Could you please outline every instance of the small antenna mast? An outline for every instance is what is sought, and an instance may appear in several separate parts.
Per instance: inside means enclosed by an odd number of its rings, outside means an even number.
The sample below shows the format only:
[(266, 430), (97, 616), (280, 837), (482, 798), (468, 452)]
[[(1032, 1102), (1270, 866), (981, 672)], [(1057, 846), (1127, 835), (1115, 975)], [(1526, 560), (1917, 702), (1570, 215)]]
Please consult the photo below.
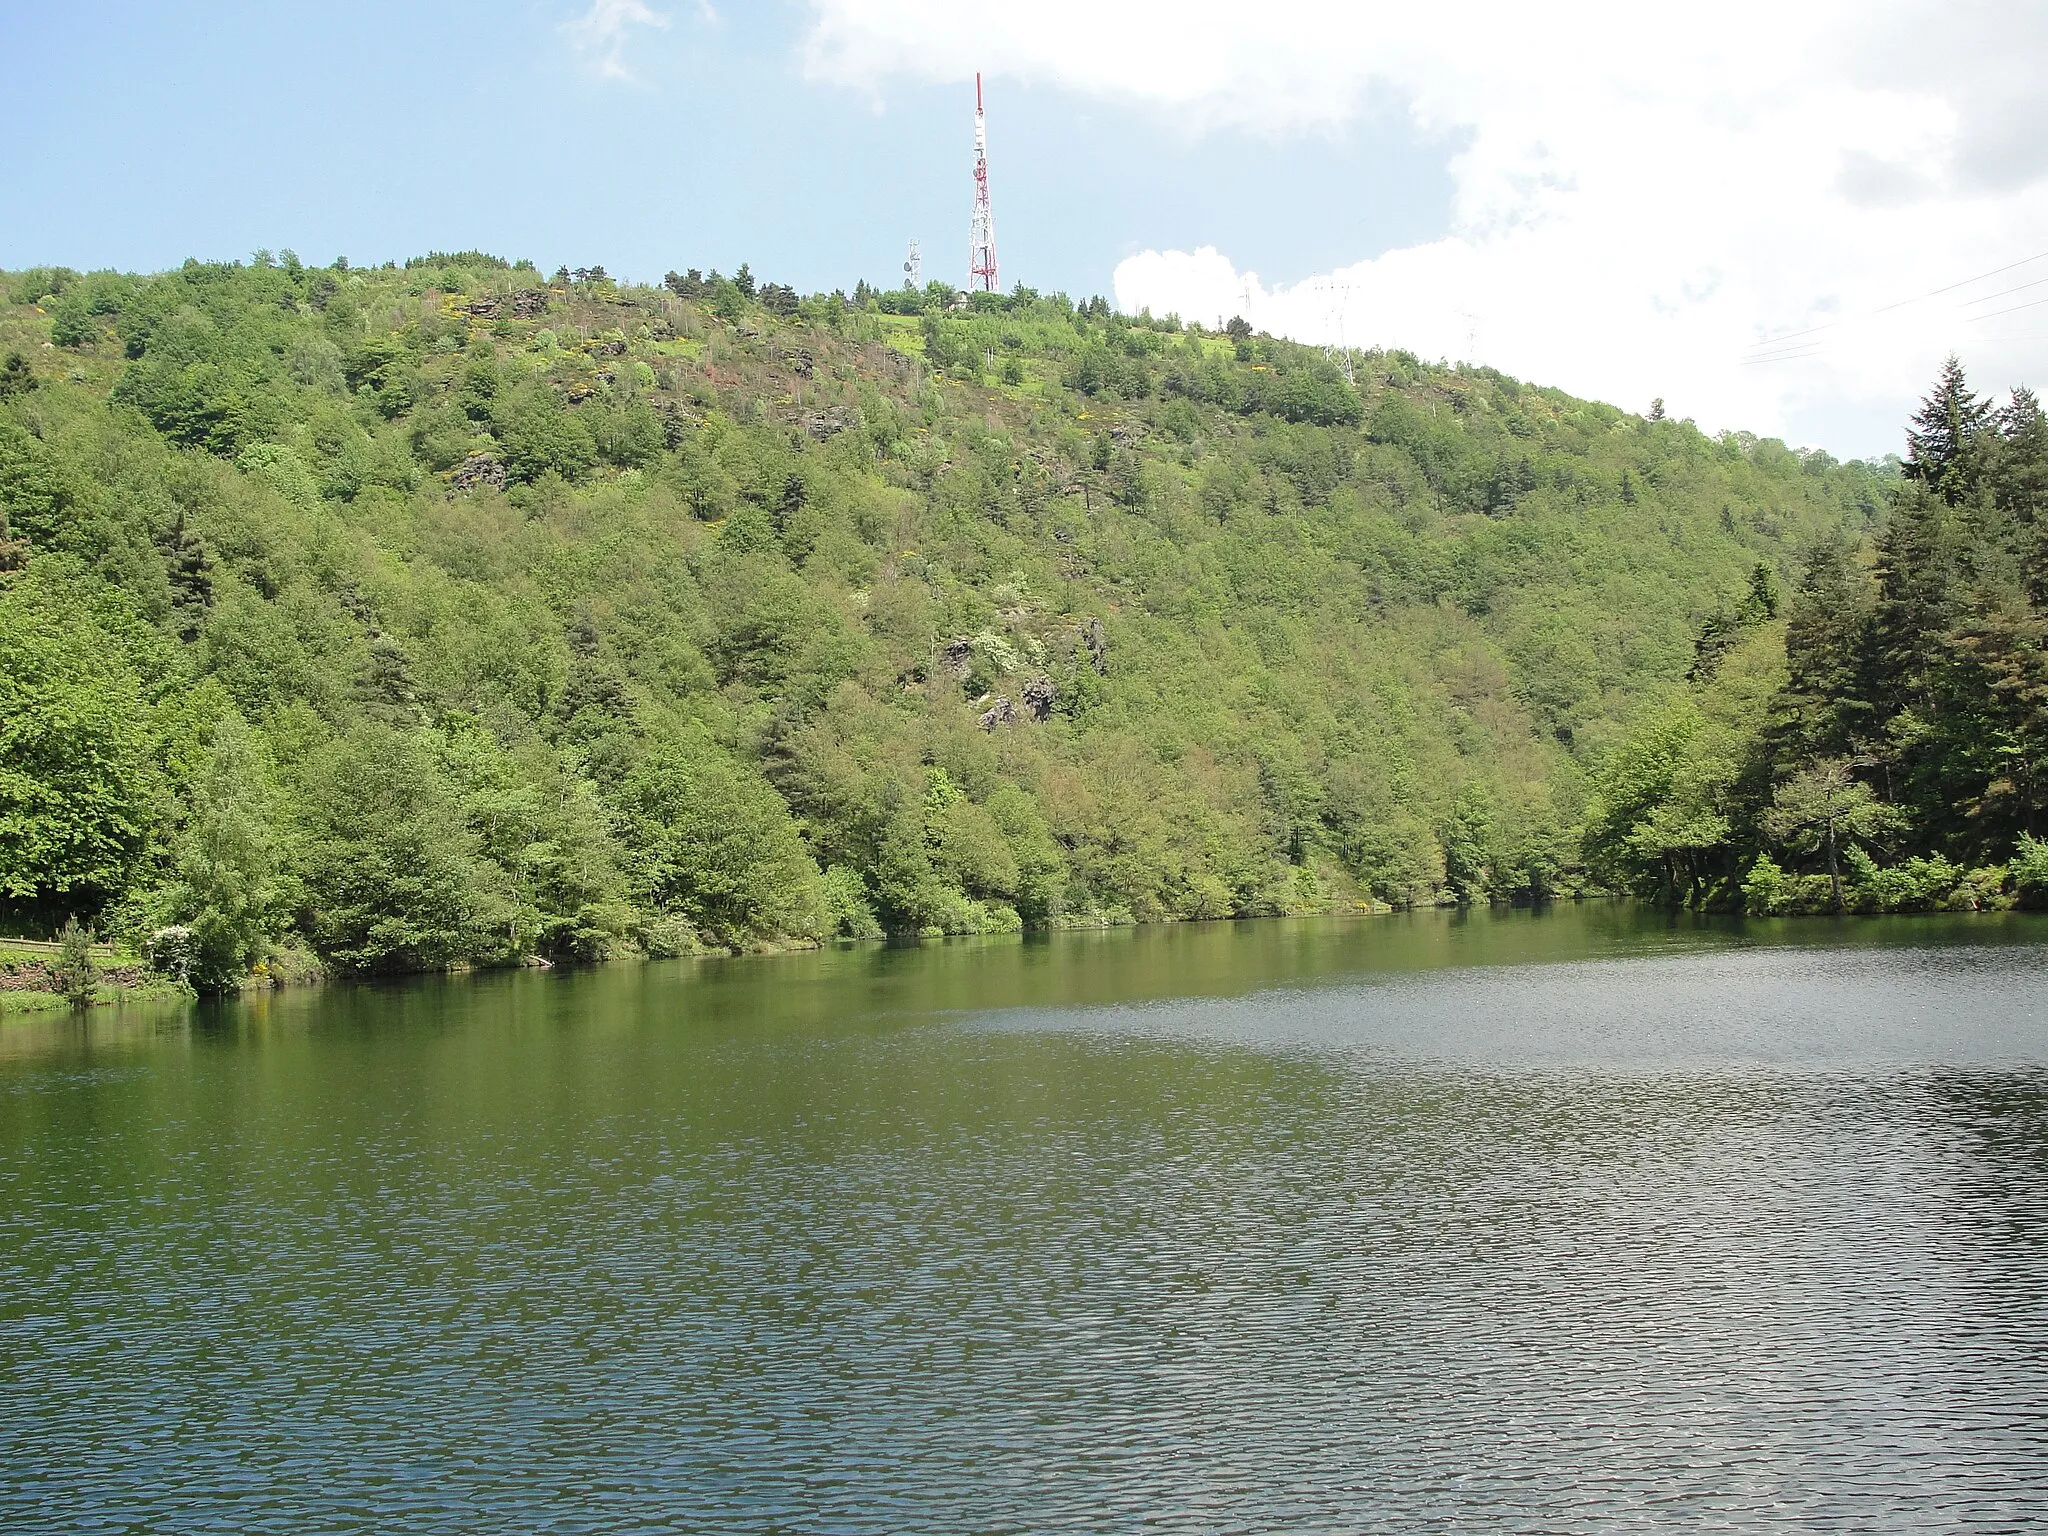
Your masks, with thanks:
[(907, 258), (903, 264), (905, 279), (904, 286), (906, 290), (919, 291), (923, 286), (920, 244), (916, 237), (912, 237), (909, 242)]
[(1330, 308), (1326, 315), (1326, 322), (1333, 322), (1337, 338), (1334, 345), (1326, 345), (1324, 349), (1326, 357), (1338, 366), (1349, 383), (1356, 383), (1351, 354), (1345, 339), (1345, 314), (1352, 285), (1329, 283), (1326, 290), (1331, 301)]

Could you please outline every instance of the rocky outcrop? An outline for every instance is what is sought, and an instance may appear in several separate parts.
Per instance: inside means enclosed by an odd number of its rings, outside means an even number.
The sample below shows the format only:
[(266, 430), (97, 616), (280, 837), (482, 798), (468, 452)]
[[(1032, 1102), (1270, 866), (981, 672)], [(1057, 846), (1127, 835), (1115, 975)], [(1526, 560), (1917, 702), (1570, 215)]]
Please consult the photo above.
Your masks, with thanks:
[(1041, 674), (1028, 680), (1021, 691), (1021, 699), (1025, 710), (1031, 718), (1041, 722), (1049, 718), (1057, 698), (1057, 689), (1049, 676)]
[(803, 419), (803, 429), (808, 437), (817, 442), (823, 442), (840, 433), (850, 429), (853, 423), (848, 412), (843, 409), (808, 413)]
[(1008, 696), (995, 696), (989, 709), (979, 715), (978, 722), (983, 731), (992, 732), (1000, 726), (1012, 723), (1017, 719), (1017, 711)]
[(467, 492), (482, 488), (502, 489), (506, 484), (507, 476), (505, 465), (496, 455), (485, 452), (471, 453), (451, 474), (450, 483), (453, 490)]
[(531, 289), (500, 295), (486, 296), (472, 301), (468, 306), (468, 313), (475, 318), (486, 319), (511, 318), (535, 318), (546, 313), (550, 297), (545, 290)]
[(1090, 617), (1079, 628), (1079, 638), (1091, 661), (1092, 666), (1098, 675), (1106, 674), (1107, 637), (1100, 617)]

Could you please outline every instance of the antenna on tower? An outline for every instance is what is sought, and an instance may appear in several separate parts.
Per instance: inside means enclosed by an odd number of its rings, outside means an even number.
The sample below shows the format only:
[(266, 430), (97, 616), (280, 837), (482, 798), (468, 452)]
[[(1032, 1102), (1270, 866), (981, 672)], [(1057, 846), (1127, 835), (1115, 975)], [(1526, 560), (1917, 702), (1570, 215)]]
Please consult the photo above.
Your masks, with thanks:
[(985, 122), (981, 77), (977, 71), (976, 82), (974, 200), (970, 244), (969, 291), (1000, 292), (992, 211), (988, 181)]
[(907, 259), (903, 264), (905, 279), (905, 290), (918, 291), (923, 287), (920, 244), (916, 237), (912, 237), (909, 242)]

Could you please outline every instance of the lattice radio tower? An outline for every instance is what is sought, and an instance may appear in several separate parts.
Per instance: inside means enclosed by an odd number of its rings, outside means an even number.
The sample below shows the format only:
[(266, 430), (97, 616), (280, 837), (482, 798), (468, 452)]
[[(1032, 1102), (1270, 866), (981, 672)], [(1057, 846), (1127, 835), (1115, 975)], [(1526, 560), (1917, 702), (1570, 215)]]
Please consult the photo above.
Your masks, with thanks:
[(985, 115), (983, 106), (981, 76), (977, 71), (976, 82), (974, 200), (970, 249), (970, 291), (1000, 292), (998, 267), (987, 169)]

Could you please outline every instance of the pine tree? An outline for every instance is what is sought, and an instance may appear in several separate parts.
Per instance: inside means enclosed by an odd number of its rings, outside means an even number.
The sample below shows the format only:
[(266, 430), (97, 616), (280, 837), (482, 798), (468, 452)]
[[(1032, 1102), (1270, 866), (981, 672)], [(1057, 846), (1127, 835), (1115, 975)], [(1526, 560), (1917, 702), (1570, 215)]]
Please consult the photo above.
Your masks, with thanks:
[(2009, 403), (1999, 414), (2000, 451), (1993, 475), (1993, 493), (1996, 503), (2014, 520), (2021, 567), (2030, 598), (2038, 605), (2048, 605), (2048, 420), (2033, 393), (2023, 387), (2014, 389)]
[(26, 393), (38, 387), (38, 381), (24, 356), (18, 350), (7, 354), (4, 363), (0, 363), (0, 399)]
[(99, 977), (91, 952), (92, 934), (90, 929), (79, 924), (74, 917), (67, 917), (60, 934), (59, 958), (51, 969), (52, 976), (74, 1008), (81, 1009), (91, 1006), (94, 1000)]
[(1911, 478), (1923, 481), (1952, 503), (1960, 499), (1963, 487), (1956, 483), (1955, 471), (1972, 445), (1990, 425), (1990, 403), (1971, 395), (1960, 359), (1952, 355), (1946, 360), (1937, 384), (1907, 427), (1908, 457), (1903, 470)]
[(211, 559), (201, 542), (187, 529), (182, 511), (172, 527), (159, 540), (166, 562), (168, 580), (180, 638), (188, 643), (196, 640), (214, 600)]
[(1878, 837), (1897, 828), (1901, 820), (1891, 808), (1879, 803), (1870, 787), (1855, 778), (1851, 761), (1837, 758), (1813, 762), (1781, 785), (1763, 821), (1763, 834), (1773, 842), (1804, 851), (1823, 853), (1830, 881), (1834, 911), (1841, 912), (1845, 906), (1840, 869), (1841, 846)]
[(1931, 792), (1919, 797), (1926, 807), (1920, 820), (1968, 857), (1998, 859), (2017, 835), (2038, 833), (2042, 823), (2041, 765), (2048, 761), (2048, 624), (2027, 605), (1980, 602), (1944, 636), (1940, 727), (1930, 765)]
[(1773, 756), (1782, 762), (1849, 754), (1860, 749), (1875, 729), (1877, 714), (1871, 687), (1872, 616), (1869, 583), (1845, 546), (1831, 540), (1810, 551), (1802, 579), (1789, 608), (1786, 641), (1788, 680), (1778, 702)]
[(1953, 616), (1960, 572), (1956, 549), (1960, 535), (1954, 512), (1943, 500), (1916, 487), (1905, 487), (1897, 497), (1876, 544), (1879, 589), (1873, 628), (1874, 695), (1887, 714), (1908, 706), (1925, 711), (1929, 704), (1930, 670)]

